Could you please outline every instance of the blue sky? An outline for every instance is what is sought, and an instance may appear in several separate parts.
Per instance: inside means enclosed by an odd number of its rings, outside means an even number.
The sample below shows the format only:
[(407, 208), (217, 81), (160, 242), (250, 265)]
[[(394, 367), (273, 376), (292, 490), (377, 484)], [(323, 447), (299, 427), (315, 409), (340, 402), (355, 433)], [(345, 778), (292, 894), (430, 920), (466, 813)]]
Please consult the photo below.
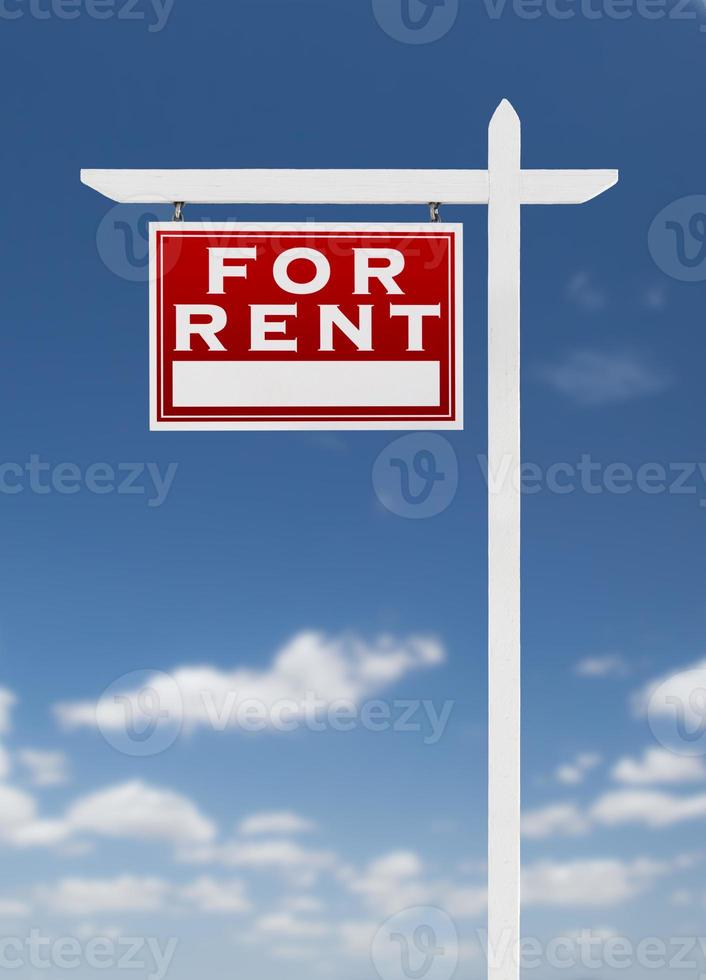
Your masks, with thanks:
[[(706, 43), (701, 10), (667, 2), (663, 19), (647, 19), (643, 5), (566, 5), (576, 16), (559, 20), (544, 3), (534, 8), (447, 0), (416, 33), (403, 25), (401, 0), (176, 1), (167, 9), (150, 3), (65, 6), (6, 0), (1, 18), (3, 210), (0, 507), (4, 559), (0, 571), (0, 844), (0, 935), (67, 937), (142, 937), (177, 944), (165, 975), (180, 980), (199, 970), (218, 978), (249, 971), (259, 977), (402, 977), (372, 943), (383, 922), (411, 907), (445, 909), (460, 937), (460, 976), (482, 976), (485, 966), (476, 931), (484, 926), (486, 644), (485, 323), (485, 209), (445, 207), (441, 217), (465, 223), (465, 431), (443, 436), (458, 460), (458, 483), (438, 516), (405, 520), (384, 507), (371, 480), (376, 459), (399, 433), (149, 433), (144, 207), (113, 207), (78, 181), (80, 167), (484, 167), (487, 122), (502, 97), (511, 99), (523, 121), (523, 161), (527, 167), (620, 167), (621, 184), (588, 206), (526, 208), (523, 217), (523, 436), (529, 488), (524, 498), (524, 775), (526, 898), (523, 932), (542, 941), (592, 928), (602, 938), (699, 937), (706, 904), (702, 862), (706, 769), (693, 744), (673, 739), (655, 682), (665, 678), (699, 724), (698, 681), (679, 677), (703, 658), (705, 508), (703, 270), (697, 217), (705, 211), (702, 71)], [(452, 705), (442, 732), (418, 709), (419, 730), (279, 731), (215, 730), (206, 710), (234, 686), (269, 705), (313, 689), (328, 703), (348, 699), (358, 711), (381, 698), (398, 722), (403, 700)], [(135, 693), (148, 677), (168, 701), (176, 683), (185, 702), (180, 731), (162, 728), (163, 750), (137, 756), (115, 717), (94, 710), (104, 691)], [(188, 207), (189, 220), (424, 221), (425, 208), (255, 207)], [(99, 463), (112, 492), (91, 492)], [(586, 975), (544, 963), (533, 974)], [(18, 976), (43, 975), (24, 953)], [(677, 231), (684, 229), (687, 263), (676, 259)], [(448, 980), (448, 956), (431, 978)], [(645, 974), (636, 960), (624, 975)], [(131, 474), (133, 493), (117, 492)]]

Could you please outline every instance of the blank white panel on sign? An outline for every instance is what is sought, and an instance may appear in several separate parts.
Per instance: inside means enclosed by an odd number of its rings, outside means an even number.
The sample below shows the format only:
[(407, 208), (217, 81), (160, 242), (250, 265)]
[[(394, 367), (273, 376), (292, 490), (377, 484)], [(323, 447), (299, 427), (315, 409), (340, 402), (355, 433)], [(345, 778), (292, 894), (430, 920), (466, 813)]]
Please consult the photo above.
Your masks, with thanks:
[(320, 407), (342, 406), (415, 405), (426, 407), (438, 406), (440, 401), (440, 363), (433, 361), (368, 361), (364, 362), (342, 361), (258, 361), (236, 362), (178, 361), (173, 363), (173, 398), (175, 407), (197, 404), (219, 407), (285, 408), (308, 403)]

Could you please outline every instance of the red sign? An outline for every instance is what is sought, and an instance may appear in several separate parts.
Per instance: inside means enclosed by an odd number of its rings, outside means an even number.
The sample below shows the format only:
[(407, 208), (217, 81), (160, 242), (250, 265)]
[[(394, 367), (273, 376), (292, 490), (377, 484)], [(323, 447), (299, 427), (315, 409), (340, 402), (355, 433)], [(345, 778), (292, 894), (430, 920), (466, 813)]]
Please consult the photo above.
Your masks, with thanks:
[(271, 225), (168, 223), (151, 225), (151, 428), (156, 429), (462, 429), (462, 233), (460, 225)]

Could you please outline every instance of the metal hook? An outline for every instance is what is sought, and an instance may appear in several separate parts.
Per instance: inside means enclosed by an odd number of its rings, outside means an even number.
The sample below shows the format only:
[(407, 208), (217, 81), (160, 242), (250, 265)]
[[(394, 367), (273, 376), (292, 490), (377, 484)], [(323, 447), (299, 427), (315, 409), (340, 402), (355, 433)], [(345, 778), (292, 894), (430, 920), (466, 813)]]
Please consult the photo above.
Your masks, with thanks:
[(174, 205), (175, 211), (174, 209), (173, 221), (180, 222), (184, 220), (183, 211), (184, 206), (184, 202), (175, 202)]
[(440, 215), (439, 211), (440, 207), (440, 203), (429, 203), (430, 213), (430, 219), (432, 223), (438, 223), (440, 220)]

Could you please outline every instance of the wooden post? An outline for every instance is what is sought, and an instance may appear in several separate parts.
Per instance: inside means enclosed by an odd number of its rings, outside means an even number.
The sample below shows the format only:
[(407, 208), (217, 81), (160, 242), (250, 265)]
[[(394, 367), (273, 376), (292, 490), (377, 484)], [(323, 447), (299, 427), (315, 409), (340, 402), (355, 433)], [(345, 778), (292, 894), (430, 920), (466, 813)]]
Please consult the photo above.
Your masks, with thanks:
[[(520, 297), (521, 130), (519, 117), (508, 101), (501, 102), (489, 125), (488, 292), (488, 474), (504, 474), (501, 486), (489, 479), (489, 808), (488, 837), (489, 885), (488, 927), (488, 980), (518, 980), (517, 952), (520, 935), (520, 455)], [(505, 951), (499, 963), (496, 954)]]

